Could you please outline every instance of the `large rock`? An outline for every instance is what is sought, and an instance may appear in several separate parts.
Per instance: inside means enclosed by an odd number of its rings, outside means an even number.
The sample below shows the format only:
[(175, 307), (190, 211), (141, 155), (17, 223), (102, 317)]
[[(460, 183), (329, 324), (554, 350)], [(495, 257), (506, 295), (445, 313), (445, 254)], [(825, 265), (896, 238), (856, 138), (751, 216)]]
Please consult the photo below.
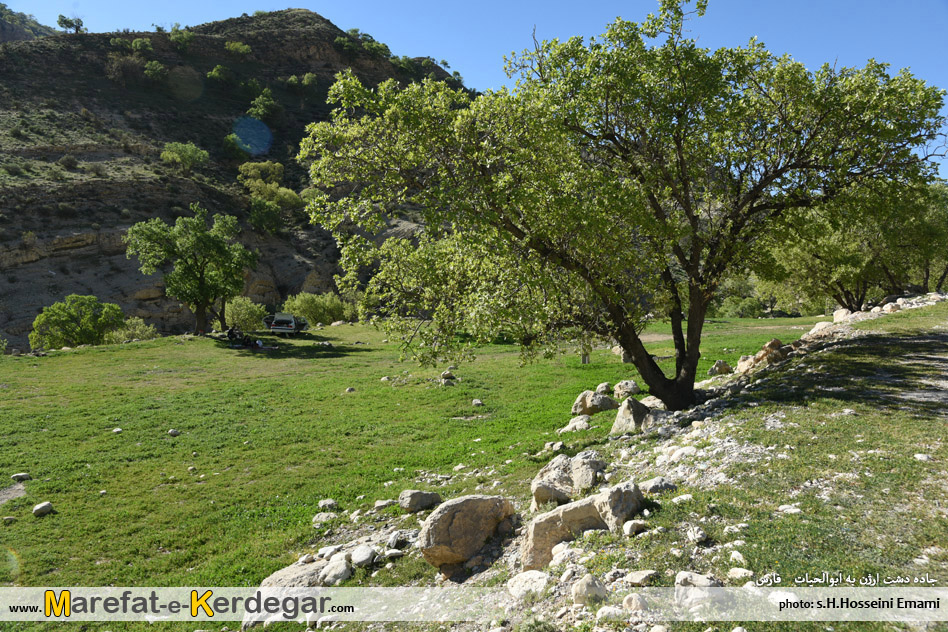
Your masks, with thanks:
[(571, 586), (571, 596), (574, 604), (586, 605), (602, 601), (608, 598), (608, 592), (603, 582), (593, 575), (588, 573)]
[(320, 585), (329, 586), (334, 586), (351, 577), (353, 570), (350, 562), (351, 558), (350, 553), (344, 552), (339, 552), (331, 557), (320, 573), (319, 578)]
[(41, 517), (53, 513), (54, 510), (51, 502), (46, 501), (38, 504), (33, 507), (32, 512), (34, 516)]
[(372, 546), (364, 545), (360, 545), (351, 552), (351, 562), (354, 567), (366, 567), (371, 565), (376, 561), (378, 554)]
[(531, 521), (526, 530), (527, 535), (522, 554), (523, 566), (525, 570), (536, 570), (548, 565), (552, 559), (552, 548), (561, 542), (572, 540), (584, 531), (598, 529), (604, 529), (618, 532), (625, 521), (641, 509), (643, 498), (639, 489), (632, 481), (605, 490), (597, 494), (584, 499), (566, 504), (536, 517)]
[(630, 379), (631, 380), (623, 380), (616, 384), (613, 390), (614, 399), (621, 400), (639, 393), (640, 389), (636, 382)]
[(399, 494), (398, 501), (399, 506), (406, 511), (412, 513), (432, 508), (438, 505), (442, 502), (441, 496), (436, 492), (429, 492), (417, 490), (404, 490)]
[(724, 360), (717, 360), (712, 367), (708, 370), (707, 375), (710, 376), (724, 375), (729, 374), (733, 372), (733, 368)]
[(655, 421), (651, 414), (651, 409), (641, 403), (637, 400), (630, 397), (624, 401), (619, 408), (613, 425), (610, 431), (610, 435), (632, 434), (640, 432)]
[(555, 457), (539, 471), (531, 484), (531, 492), (533, 499), (532, 508), (535, 512), (540, 506), (549, 502), (560, 504), (569, 502), (573, 494), (573, 488), (571, 458), (566, 455), (560, 454)]
[(568, 503), (579, 493), (594, 486), (601, 478), (606, 466), (597, 452), (588, 449), (571, 458), (565, 455), (558, 455), (539, 471), (531, 484), (532, 503), (531, 510), (536, 511), (543, 505), (550, 502), (558, 504)]
[(596, 389), (596, 393), (599, 394), (608, 395), (612, 390), (612, 385), (608, 382), (603, 382), (598, 385)]
[(520, 573), (512, 578), (507, 583), (507, 591), (514, 597), (518, 599), (522, 599), (531, 593), (537, 595), (541, 595), (550, 581), (550, 575), (537, 570), (532, 570)]
[(618, 408), (618, 403), (607, 395), (588, 390), (579, 395), (573, 405), (572, 410), (572, 415), (592, 415), (602, 411), (615, 409)]
[(320, 576), (323, 570), (328, 564), (328, 560), (319, 560), (313, 563), (305, 564), (295, 563), (275, 572), (263, 580), (260, 588), (273, 587), (298, 588), (315, 587), (321, 585)]
[(844, 308), (833, 311), (833, 322), (837, 323), (841, 322), (845, 320), (852, 314), (851, 310)]
[(588, 450), (579, 453), (571, 459), (571, 475), (573, 489), (577, 491), (586, 490), (592, 488), (598, 481), (601, 477), (607, 464), (601, 460), (598, 453), (592, 450)]
[(666, 491), (673, 491), (677, 489), (677, 487), (674, 483), (662, 476), (659, 476), (643, 482), (640, 486), (641, 492), (651, 494), (660, 493)]
[(440, 505), (425, 521), (419, 534), (418, 545), (425, 559), (434, 566), (438, 567), (448, 564), (460, 564), (472, 558), (488, 539), (494, 535), (499, 524), (513, 515), (515, 511), (513, 504), (507, 499), (497, 496), (471, 495), (451, 500)]

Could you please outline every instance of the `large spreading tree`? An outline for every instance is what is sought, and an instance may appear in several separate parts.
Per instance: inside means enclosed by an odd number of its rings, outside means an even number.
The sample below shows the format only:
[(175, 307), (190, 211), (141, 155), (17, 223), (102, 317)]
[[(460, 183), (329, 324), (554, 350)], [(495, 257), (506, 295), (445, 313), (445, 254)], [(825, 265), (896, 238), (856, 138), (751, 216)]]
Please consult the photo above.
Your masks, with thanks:
[(151, 274), (169, 263), (172, 269), (164, 275), (165, 292), (189, 306), (195, 316), (195, 333), (204, 333), (207, 329), (207, 314), (217, 300), (221, 300), (221, 309), (218, 315), (221, 327), (226, 328), (224, 308), (226, 301), (241, 294), (244, 286), (244, 270), (255, 265), (256, 255), (235, 240), (240, 230), (235, 216), (215, 214), (210, 228), (207, 222), (207, 210), (195, 203), (190, 206), (193, 217), (178, 217), (174, 225), (169, 225), (157, 217), (131, 226), (124, 238), (127, 245), (127, 257), (137, 254), (143, 274)]
[[(651, 391), (672, 410), (691, 406), (705, 312), (726, 275), (752, 262), (763, 236), (780, 231), (794, 214), (828, 203), (854, 186), (871, 181), (925, 179), (932, 169), (925, 157), (941, 130), (942, 92), (904, 70), (892, 76), (885, 65), (872, 60), (862, 69), (824, 66), (812, 72), (788, 56), (775, 56), (753, 39), (746, 47), (705, 50), (682, 34), (686, 13), (679, 2), (662, 0), (659, 13), (640, 24), (617, 19), (599, 40), (546, 41), (509, 61), (509, 73), (519, 75), (516, 87), (474, 96), (433, 80), (401, 87), (390, 80), (371, 90), (350, 73), (341, 75), (329, 93), (338, 105), (329, 121), (310, 125), (299, 158), (311, 162), (311, 177), (322, 192), (310, 203), (312, 217), (337, 234), (347, 275), (342, 285), (357, 283), (359, 269), (371, 264), (376, 270), (363, 295), (414, 343), (414, 355), (424, 361), (446, 356), (504, 330), (533, 350), (571, 338), (608, 337), (619, 341)], [(674, 373), (666, 376), (642, 343), (641, 330), (652, 316), (670, 320), (676, 352)], [(420, 216), (426, 228), (419, 238), (381, 242), (365, 237), (405, 212)]]

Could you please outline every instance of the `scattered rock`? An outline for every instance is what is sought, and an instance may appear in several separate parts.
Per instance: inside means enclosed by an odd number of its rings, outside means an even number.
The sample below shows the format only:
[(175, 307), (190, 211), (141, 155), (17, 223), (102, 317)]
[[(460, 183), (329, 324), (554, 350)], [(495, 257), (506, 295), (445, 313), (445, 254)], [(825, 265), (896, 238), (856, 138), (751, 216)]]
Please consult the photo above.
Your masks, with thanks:
[(173, 437), (177, 437), (181, 434), (178, 430), (171, 428), (173, 429), (169, 429), (168, 434)]
[(367, 545), (360, 545), (353, 550), (351, 554), (351, 564), (355, 567), (364, 567), (369, 566), (375, 562), (378, 556), (376, 550)]
[(708, 539), (706, 532), (700, 526), (691, 526), (686, 532), (686, 537), (688, 541), (697, 544), (701, 543)]
[(841, 322), (845, 320), (852, 314), (851, 310), (844, 308), (834, 310), (833, 315), (833, 322), (837, 323)]
[(691, 494), (683, 494), (672, 499), (671, 502), (677, 505), (682, 503), (689, 502), (694, 499)]
[(351, 577), (353, 570), (350, 561), (350, 554), (345, 552), (339, 552), (332, 556), (329, 561), (323, 568), (319, 575), (319, 583), (325, 586), (334, 586)]
[(472, 406), (475, 407), (480, 407), (484, 406), (484, 403), (479, 399), (473, 399), (472, 402)]
[(645, 428), (653, 425), (654, 419), (649, 408), (630, 396), (622, 404), (619, 408), (613, 425), (610, 431), (610, 435), (634, 434), (640, 432)]
[(596, 612), (596, 621), (613, 622), (619, 622), (624, 621), (627, 617), (622, 609), (614, 606), (603, 606)]
[(330, 498), (320, 500), (318, 504), (318, 508), (324, 510), (331, 511), (339, 509), (339, 505), (337, 501), (331, 498)]
[(571, 470), (571, 458), (565, 455), (558, 455), (538, 472), (531, 484), (531, 493), (533, 497), (532, 510), (536, 511), (540, 506), (549, 502), (560, 504), (569, 502), (573, 494), (573, 484)]
[(735, 581), (748, 579), (754, 576), (754, 571), (744, 568), (731, 568), (728, 573), (728, 578)]
[(321, 585), (320, 574), (327, 564), (327, 560), (320, 560), (313, 563), (303, 564), (292, 564), (273, 573), (261, 582), (261, 587), (312, 587)]
[(316, 525), (336, 519), (338, 516), (338, 514), (331, 512), (319, 512), (313, 517), (312, 522), (315, 526)]
[(704, 575), (692, 572), (685, 571), (681, 571), (677, 573), (675, 580), (675, 586), (692, 587), (720, 587), (723, 585), (711, 575)]
[(555, 431), (559, 434), (570, 432), (586, 430), (590, 429), (590, 423), (591, 417), (588, 415), (579, 415), (571, 419), (567, 425)]
[(445, 380), (454, 380), (455, 378), (454, 374), (449, 370), (444, 370), (440, 375), (440, 379)]
[(619, 405), (617, 402), (607, 395), (597, 393), (591, 390), (587, 390), (580, 394), (573, 405), (572, 410), (572, 415), (592, 415), (606, 410), (617, 409)]
[(801, 513), (801, 509), (794, 505), (790, 505), (786, 504), (778, 507), (777, 511), (786, 514), (797, 514)]
[(717, 360), (712, 367), (708, 370), (707, 375), (710, 376), (724, 375), (728, 374), (733, 373), (733, 369), (726, 361), (722, 360)]
[(728, 559), (733, 563), (741, 565), (746, 563), (744, 556), (740, 552), (735, 550), (736, 551), (732, 551)]
[(442, 502), (441, 496), (436, 492), (431, 492), (416, 490), (404, 490), (399, 494), (398, 503), (401, 508), (406, 511), (412, 513), (433, 508)]
[(298, 564), (309, 564), (315, 561), (314, 555), (308, 553), (301, 556), (298, 560)]
[(571, 590), (571, 595), (574, 604), (586, 605), (595, 603), (599, 601), (603, 601), (608, 598), (608, 592), (604, 585), (598, 578), (588, 573), (572, 585)]
[(635, 484), (630, 482), (607, 489), (595, 495), (563, 505), (549, 512), (536, 516), (526, 528), (526, 539), (522, 551), (523, 570), (532, 570), (542, 568), (551, 562), (553, 547), (561, 542), (572, 540), (584, 531), (603, 529), (618, 532), (624, 522), (640, 510), (643, 502), (642, 494)]
[(660, 476), (648, 480), (640, 484), (640, 490), (644, 493), (655, 494), (667, 491), (673, 491), (677, 489), (676, 485), (664, 477)]
[(597, 394), (608, 395), (612, 392), (612, 385), (608, 382), (603, 382), (598, 385), (595, 391)]
[(641, 595), (634, 593), (629, 593), (623, 600), (622, 604), (624, 609), (631, 612), (639, 612), (647, 609), (647, 602)]
[(604, 471), (606, 466), (605, 462), (601, 460), (598, 453), (592, 450), (587, 450), (581, 452), (571, 459), (571, 475), (573, 489), (578, 491), (592, 488), (600, 479)]
[(918, 454), (914, 454), (914, 459), (919, 461), (926, 462), (931, 461), (932, 457), (928, 454), (920, 453), (916, 453)]
[(354, 393), (356, 389), (353, 387), (347, 387), (344, 392), (345, 393)]
[(112, 430), (112, 432), (115, 434), (119, 434), (123, 431), (122, 428), (118, 427), (117, 427)]
[(518, 599), (522, 599), (531, 593), (537, 595), (541, 595), (551, 579), (549, 575), (537, 570), (531, 570), (520, 573), (509, 580), (506, 585), (509, 593), (514, 597)]
[(383, 499), (375, 501), (374, 506), (374, 510), (382, 510), (399, 503), (398, 501), (393, 499)]
[(322, 559), (326, 559), (330, 558), (337, 553), (342, 549), (342, 545), (330, 545), (320, 548), (317, 552), (317, 557)]
[(630, 380), (623, 380), (616, 384), (613, 390), (613, 397), (618, 400), (621, 400), (627, 398), (640, 392), (640, 388), (634, 380), (628, 379)]
[(22, 482), (32, 480), (30, 473), (21, 472), (23, 473), (18, 473), (11, 475), (11, 479), (16, 482)]
[(513, 504), (507, 499), (497, 496), (470, 495), (451, 500), (438, 506), (425, 521), (418, 538), (418, 545), (426, 561), (434, 566), (439, 567), (449, 564), (460, 564), (472, 558), (488, 539), (494, 535), (501, 523), (511, 517), (515, 512)]
[(639, 571), (635, 571), (625, 576), (625, 582), (632, 586), (639, 587), (645, 586), (655, 578), (658, 577), (658, 572), (654, 570), (641, 570)]
[(46, 501), (38, 504), (33, 507), (32, 512), (35, 517), (41, 517), (54, 512), (51, 502)]
[(625, 522), (622, 527), (624, 535), (629, 536), (633, 536), (648, 530), (648, 523), (643, 520), (631, 520)]
[(901, 310), (901, 306), (897, 303), (887, 303), (882, 306), (882, 313), (893, 313)]

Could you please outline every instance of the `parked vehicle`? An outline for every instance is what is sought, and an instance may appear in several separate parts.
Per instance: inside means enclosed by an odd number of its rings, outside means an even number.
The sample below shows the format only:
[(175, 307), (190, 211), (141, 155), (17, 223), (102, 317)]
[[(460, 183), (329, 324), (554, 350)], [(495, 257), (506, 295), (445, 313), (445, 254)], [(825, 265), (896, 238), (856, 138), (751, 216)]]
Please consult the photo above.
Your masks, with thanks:
[(290, 335), (294, 335), (309, 328), (308, 321), (304, 318), (285, 313), (279, 313), (272, 315), (268, 315), (262, 320), (269, 332), (274, 333)]

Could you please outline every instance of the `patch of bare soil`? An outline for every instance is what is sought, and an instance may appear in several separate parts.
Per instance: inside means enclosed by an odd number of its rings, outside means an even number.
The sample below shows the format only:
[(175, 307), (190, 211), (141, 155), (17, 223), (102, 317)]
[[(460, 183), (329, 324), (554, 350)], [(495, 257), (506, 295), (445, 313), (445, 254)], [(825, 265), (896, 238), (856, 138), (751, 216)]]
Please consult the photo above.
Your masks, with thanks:
[(0, 489), (0, 505), (1, 505), (9, 501), (26, 495), (26, 487), (21, 483), (17, 483), (6, 488)]

